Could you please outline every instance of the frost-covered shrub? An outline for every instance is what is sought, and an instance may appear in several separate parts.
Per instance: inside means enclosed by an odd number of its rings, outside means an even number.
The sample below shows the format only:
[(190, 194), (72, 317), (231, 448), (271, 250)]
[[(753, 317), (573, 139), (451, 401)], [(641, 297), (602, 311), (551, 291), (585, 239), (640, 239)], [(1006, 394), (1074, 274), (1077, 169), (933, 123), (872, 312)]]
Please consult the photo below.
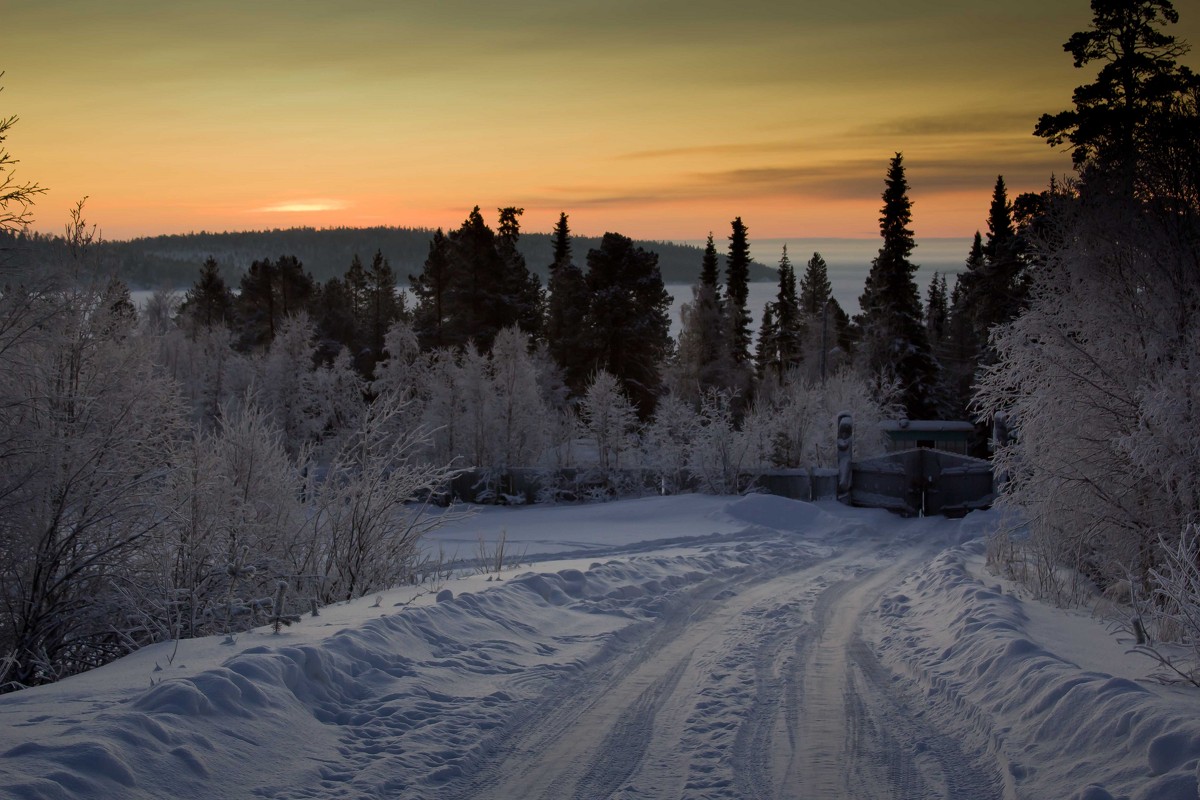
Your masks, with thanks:
[(1030, 307), (1011, 323), (993, 331), (991, 340), (999, 360), (982, 375), (977, 402), (985, 417), (1006, 411), (1016, 437), (996, 455), (997, 468), (1010, 475), (1001, 503), (1020, 509), (1030, 522), (1030, 541), (1039, 544), (1046, 558), (1064, 560), (1103, 587), (1130, 574), (1147, 590), (1148, 578), (1162, 556), (1158, 531), (1180, 531), (1200, 517), (1200, 498), (1197, 493), (1197, 432), (1200, 428), (1197, 371), (1200, 366), (1200, 243), (1195, 216), (1154, 214), (1141, 205), (1092, 196), (1086, 202), (1062, 200), (1050, 222), (1041, 255), (1045, 262), (1034, 272)]
[(1154, 659), (1160, 668), (1154, 677), (1167, 682), (1185, 682), (1200, 687), (1200, 525), (1190, 523), (1173, 542), (1160, 537), (1160, 565), (1149, 571), (1149, 592), (1144, 595), (1133, 593), (1134, 609), (1133, 627), (1138, 640), (1135, 650)]
[(850, 370), (843, 370), (823, 380), (794, 372), (769, 396), (759, 396), (749, 411), (742, 426), (752, 453), (753, 466), (761, 468), (833, 467), (837, 465), (836, 444), (836, 420), (840, 413), (849, 413), (854, 421), (854, 445), (856, 458), (867, 458), (884, 452), (886, 439), (879, 424), (903, 412), (893, 401), (877, 399), (875, 392), (862, 376)]
[(594, 376), (580, 404), (580, 419), (582, 428), (596, 448), (597, 467), (603, 472), (632, 465), (621, 461), (622, 455), (634, 450), (638, 425), (637, 410), (626, 396), (617, 378), (605, 370), (600, 370)]

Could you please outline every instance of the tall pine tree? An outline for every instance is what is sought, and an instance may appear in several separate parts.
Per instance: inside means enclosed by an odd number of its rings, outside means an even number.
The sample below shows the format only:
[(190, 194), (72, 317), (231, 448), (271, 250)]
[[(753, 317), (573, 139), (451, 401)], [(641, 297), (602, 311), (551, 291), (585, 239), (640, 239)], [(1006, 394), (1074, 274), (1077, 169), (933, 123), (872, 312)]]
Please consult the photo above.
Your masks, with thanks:
[(676, 384), (672, 389), (682, 398), (697, 405), (706, 390), (728, 388), (731, 384), (732, 368), (726, 334), (728, 330), (721, 295), (719, 257), (710, 231), (705, 247), (698, 281), (692, 288), (692, 302), (684, 304), (681, 310), (681, 328), (677, 363), (678, 371)]
[(902, 155), (897, 152), (888, 166), (880, 220), (882, 244), (878, 256), (874, 259), (860, 302), (862, 312), (859, 319), (863, 334), (862, 353), (867, 369), (882, 383), (898, 380), (903, 405), (910, 418), (930, 418), (936, 414), (938, 406), (936, 391), (938, 367), (930, 351), (919, 294), (914, 278), (917, 267), (909, 260), (916, 245), (911, 226), (911, 206)]
[(605, 370), (616, 377), (644, 420), (652, 415), (661, 387), (660, 369), (671, 348), (668, 310), (672, 299), (665, 289), (658, 266), (658, 256), (634, 245), (630, 239), (615, 233), (606, 233), (598, 249), (591, 249), (587, 256), (588, 271), (586, 278), (591, 298), (587, 326), (592, 339), (593, 371)]
[(545, 328), (545, 337), (550, 355), (562, 372), (563, 381), (573, 396), (582, 397), (592, 376), (592, 360), (588, 349), (591, 340), (585, 325), (589, 309), (589, 292), (583, 272), (573, 262), (571, 241), (567, 213), (562, 213), (552, 232), (553, 261), (550, 265), (548, 287), (549, 291), (548, 306)]
[(180, 309), (180, 317), (187, 321), (193, 334), (200, 328), (210, 328), (220, 325), (227, 325), (232, 319), (234, 303), (234, 296), (221, 275), (219, 265), (213, 257), (209, 256), (202, 265), (199, 277), (194, 285), (186, 292), (184, 301)]
[(450, 262), (450, 244), (442, 229), (438, 228), (430, 241), (428, 254), (419, 276), (409, 275), (410, 286), (416, 301), (413, 316), (413, 326), (422, 350), (436, 350), (451, 346), (450, 338), (444, 329), (450, 304), (451, 267)]
[(822, 313), (825, 304), (831, 296), (832, 289), (828, 274), (827, 264), (819, 252), (814, 252), (812, 258), (808, 261), (805, 272), (801, 279), (800, 288), (800, 305), (803, 312), (809, 315), (817, 315)]
[(748, 286), (751, 259), (747, 228), (739, 216), (732, 221), (728, 255), (726, 259), (726, 296), (725, 311), (730, 328), (729, 339), (729, 350), (735, 364), (744, 364), (750, 360), (751, 331), (748, 304)]

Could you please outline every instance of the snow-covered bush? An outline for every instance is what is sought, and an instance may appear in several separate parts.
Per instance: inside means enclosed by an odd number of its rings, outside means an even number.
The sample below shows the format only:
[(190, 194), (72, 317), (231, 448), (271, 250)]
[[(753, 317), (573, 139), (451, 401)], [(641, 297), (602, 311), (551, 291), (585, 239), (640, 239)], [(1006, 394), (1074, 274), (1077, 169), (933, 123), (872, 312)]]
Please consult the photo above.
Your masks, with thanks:
[(322, 580), (318, 592), (321, 602), (349, 599), (396, 585), (410, 578), (418, 559), (417, 543), (423, 533), (449, 517), (424, 515), (424, 502), (451, 481), (455, 471), (428, 460), (428, 433), (422, 428), (398, 427), (392, 423), (403, 416), (407, 401), (393, 395), (382, 395), (369, 406), (358, 429), (344, 439), (322, 479), (315, 487), (310, 525), (315, 546), (309, 563), (297, 566), (306, 573), (311, 567)]
[(854, 421), (854, 444), (856, 458), (868, 458), (884, 452), (886, 439), (879, 424), (900, 414), (902, 410), (893, 401), (877, 399), (875, 391), (859, 373), (846, 369), (829, 376), (826, 380), (804, 376), (800, 371), (793, 371), (781, 386), (768, 395), (764, 394), (755, 400), (745, 419), (743, 430), (748, 437), (754, 466), (762, 468), (835, 467), (837, 463), (836, 444), (836, 420), (840, 413), (849, 413)]
[(737, 395), (727, 390), (710, 390), (703, 393), (699, 410), (699, 419), (688, 461), (688, 469), (703, 491), (716, 494), (736, 494), (742, 489), (741, 476), (747, 468), (753, 466), (754, 455), (747, 439), (735, 425), (734, 401)]
[(1048, 234), (1040, 254), (1044, 262), (1034, 273), (1030, 307), (1011, 323), (993, 331), (991, 341), (999, 360), (983, 374), (977, 401), (985, 417), (1006, 411), (1016, 438), (996, 455), (997, 468), (1010, 476), (1001, 502), (1019, 508), (1030, 522), (1030, 541), (1039, 548), (1047, 571), (1064, 561), (1092, 578), (1102, 588), (1131, 574), (1146, 592), (1151, 572), (1175, 543), (1160, 547), (1158, 531), (1180, 531), (1199, 518), (1197, 431), (1200, 427), (1197, 372), (1200, 361), (1200, 247), (1195, 216), (1155, 213), (1132, 201), (1091, 196), (1085, 201), (1061, 199), (1047, 225)]
[(580, 404), (580, 416), (582, 427), (596, 448), (597, 467), (603, 472), (633, 464), (621, 463), (621, 455), (634, 450), (638, 425), (637, 410), (626, 396), (617, 378), (605, 370), (600, 370), (594, 376)]
[(1160, 565), (1149, 571), (1149, 591), (1145, 594), (1133, 592), (1134, 611), (1133, 626), (1139, 640), (1134, 650), (1150, 657), (1158, 663), (1159, 669), (1154, 677), (1167, 682), (1185, 682), (1200, 687), (1200, 525), (1190, 523), (1173, 542), (1160, 537)]
[(141, 551), (161, 524), (162, 513), (156, 501), (158, 483), (169, 466), (171, 443), (183, 430), (184, 415), (173, 384), (154, 371), (147, 342), (111, 315), (101, 289), (41, 270), (7, 277), (12, 281), (0, 293), (0, 450), (0, 689), (45, 682), (98, 665), (127, 651), (121, 632), (128, 608), (124, 587), (143, 582)]
[(661, 492), (670, 494), (680, 490), (689, 484), (687, 469), (691, 450), (700, 426), (700, 417), (690, 404), (672, 393), (658, 401), (654, 417), (645, 428), (642, 439), (642, 463), (657, 476)]

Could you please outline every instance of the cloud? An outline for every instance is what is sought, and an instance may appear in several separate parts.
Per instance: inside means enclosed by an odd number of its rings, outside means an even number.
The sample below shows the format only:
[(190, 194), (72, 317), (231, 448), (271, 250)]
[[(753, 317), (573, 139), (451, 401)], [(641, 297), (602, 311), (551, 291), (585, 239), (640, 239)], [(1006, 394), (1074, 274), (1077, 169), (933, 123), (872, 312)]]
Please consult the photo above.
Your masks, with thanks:
[(794, 141), (777, 141), (773, 142), (745, 143), (733, 143), (693, 146), (636, 151), (615, 156), (620, 160), (632, 160), (699, 155), (748, 155), (798, 152), (804, 149), (801, 143)]
[(909, 116), (883, 120), (859, 127), (848, 132), (849, 136), (926, 136), (941, 137), (960, 134), (986, 134), (990, 135), (1013, 130), (1032, 131), (1038, 113), (1025, 110), (982, 112), (972, 111), (949, 114)]
[(307, 199), (305, 200), (293, 200), (253, 209), (253, 213), (307, 213), (343, 210), (349, 206), (345, 201), (326, 199)]

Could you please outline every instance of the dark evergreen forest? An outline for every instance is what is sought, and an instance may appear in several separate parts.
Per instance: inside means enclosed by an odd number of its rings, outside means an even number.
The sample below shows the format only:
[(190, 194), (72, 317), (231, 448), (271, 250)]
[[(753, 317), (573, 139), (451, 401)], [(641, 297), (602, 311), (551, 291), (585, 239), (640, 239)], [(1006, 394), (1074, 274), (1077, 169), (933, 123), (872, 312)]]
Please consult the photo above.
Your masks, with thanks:
[[(242, 232), (202, 232), (100, 242), (94, 256), (106, 275), (117, 274), (131, 289), (150, 289), (165, 285), (185, 288), (194, 281), (199, 266), (211, 256), (227, 270), (227, 276), (235, 277), (246, 271), (255, 260), (288, 254), (297, 258), (318, 282), (344, 274), (356, 254), (364, 259), (379, 251), (388, 259), (403, 284), (409, 274), (419, 274), (426, 257), (434, 231), (425, 228), (373, 227), (369, 228), (297, 228)], [(633, 244), (658, 254), (660, 270), (665, 283), (692, 283), (703, 249), (674, 243), (637, 240)], [(545, 285), (554, 256), (552, 234), (522, 232), (519, 248), (529, 266)], [(22, 238), (22, 250), (35, 261), (48, 264), (50, 259), (61, 261), (68, 244), (61, 237), (33, 234)], [(750, 281), (775, 280), (775, 271), (757, 262), (750, 265)], [(602, 237), (573, 236), (581, 253), (600, 246)]]

